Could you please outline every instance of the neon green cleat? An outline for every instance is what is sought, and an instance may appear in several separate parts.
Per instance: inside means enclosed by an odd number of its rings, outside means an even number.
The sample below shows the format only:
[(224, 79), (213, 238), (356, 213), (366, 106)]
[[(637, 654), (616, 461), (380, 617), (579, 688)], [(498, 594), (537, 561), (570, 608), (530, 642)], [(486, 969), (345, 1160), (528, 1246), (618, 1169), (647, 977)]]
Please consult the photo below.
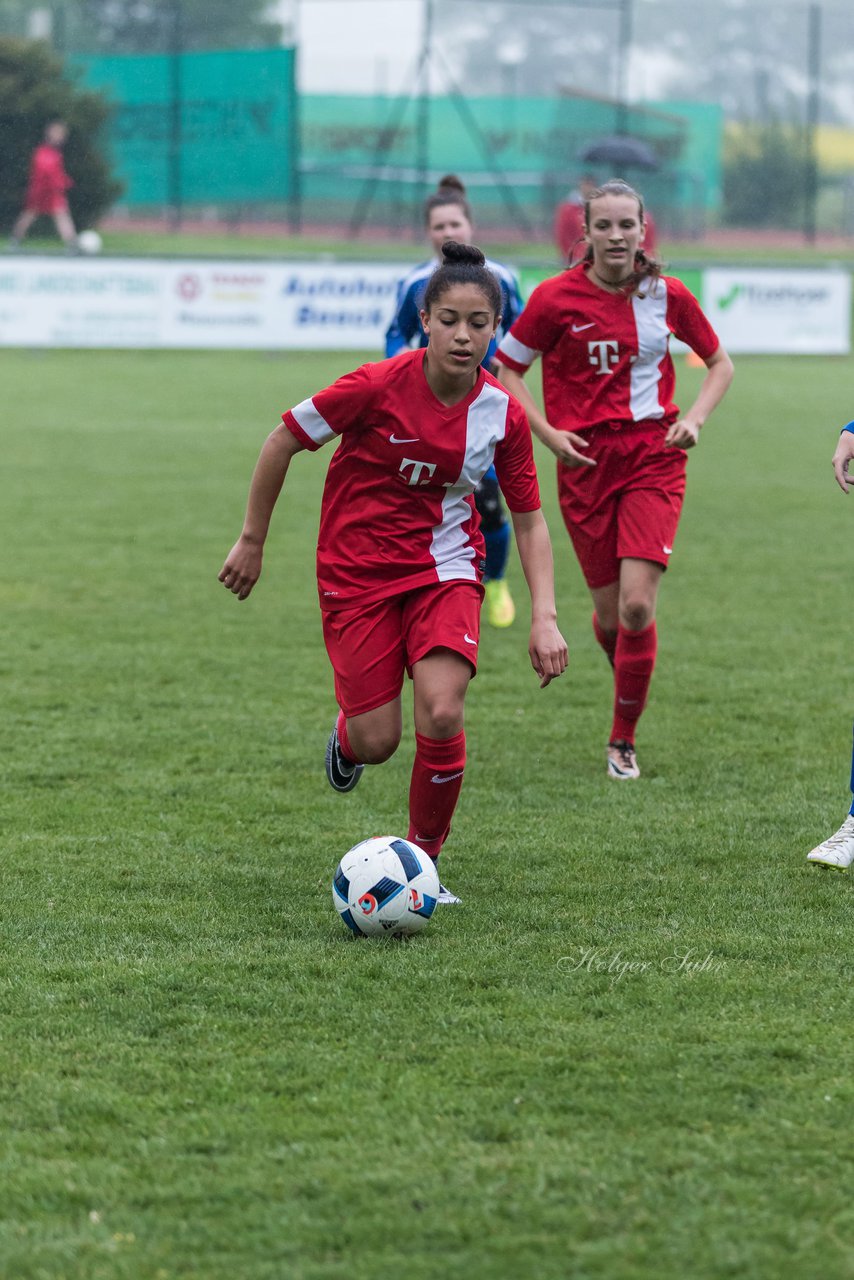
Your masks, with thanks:
[(492, 579), (485, 582), (485, 595), (487, 607), (487, 616), (490, 625), (497, 628), (505, 628), (510, 626), (515, 618), (515, 607), (505, 579)]

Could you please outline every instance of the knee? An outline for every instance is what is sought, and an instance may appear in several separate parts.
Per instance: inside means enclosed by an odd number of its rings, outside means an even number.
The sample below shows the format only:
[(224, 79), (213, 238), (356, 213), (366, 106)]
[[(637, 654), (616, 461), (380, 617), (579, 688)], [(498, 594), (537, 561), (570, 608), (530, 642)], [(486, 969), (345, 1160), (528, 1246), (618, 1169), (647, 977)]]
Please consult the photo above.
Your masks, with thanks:
[[(353, 743), (354, 748), (358, 750), (360, 762), (372, 765), (382, 764), (394, 754), (400, 742), (401, 735), (399, 731), (395, 733), (389, 730), (373, 730), (361, 731)], [(351, 741), (357, 735), (351, 734)]]
[(654, 618), (654, 609), (652, 603), (643, 597), (637, 596), (630, 596), (620, 602), (619, 617), (620, 622), (624, 629), (637, 632), (644, 630), (651, 624)]
[(437, 699), (424, 709), (426, 735), (435, 739), (443, 740), (453, 737), (463, 729), (463, 706), (454, 699)]

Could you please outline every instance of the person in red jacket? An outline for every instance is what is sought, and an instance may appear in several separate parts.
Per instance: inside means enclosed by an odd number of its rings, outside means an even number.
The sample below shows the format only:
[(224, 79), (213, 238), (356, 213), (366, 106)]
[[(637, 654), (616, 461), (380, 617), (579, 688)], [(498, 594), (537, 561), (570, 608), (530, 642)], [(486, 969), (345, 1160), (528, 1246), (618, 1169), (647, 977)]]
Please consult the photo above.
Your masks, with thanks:
[(53, 218), (58, 233), (68, 249), (75, 250), (77, 240), (75, 227), (68, 208), (67, 191), (74, 183), (65, 170), (62, 148), (68, 136), (68, 125), (62, 120), (53, 120), (46, 126), (42, 142), (35, 150), (31, 158), (29, 178), (24, 207), (12, 230), (10, 247), (17, 247), (37, 217), (45, 213)]
[(554, 233), (561, 260), (564, 264), (568, 264), (579, 251), (581, 256), (586, 251), (584, 206), (587, 198), (598, 186), (596, 179), (590, 173), (580, 176), (576, 189), (568, 193), (567, 197), (558, 204), (555, 213)]

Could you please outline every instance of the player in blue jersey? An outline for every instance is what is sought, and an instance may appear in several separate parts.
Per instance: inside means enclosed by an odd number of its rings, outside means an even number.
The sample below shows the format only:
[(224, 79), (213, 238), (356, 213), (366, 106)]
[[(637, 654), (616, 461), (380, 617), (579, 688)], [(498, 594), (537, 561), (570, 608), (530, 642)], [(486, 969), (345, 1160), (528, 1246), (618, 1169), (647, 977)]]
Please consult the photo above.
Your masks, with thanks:
[[(854, 750), (852, 750), (851, 784), (852, 804), (848, 815), (837, 832), (815, 848), (806, 856), (811, 863), (844, 871), (854, 862)], [(832, 461), (837, 482), (846, 494), (854, 484), (854, 474), (849, 473), (849, 467), (854, 459), (854, 422), (850, 422), (842, 430)]]
[[(386, 356), (391, 357), (412, 346), (427, 346), (427, 337), (422, 328), (420, 314), (424, 294), (428, 281), (441, 262), (441, 246), (447, 239), (472, 244), (473, 220), (463, 183), (454, 174), (441, 178), (436, 191), (425, 200), (425, 224), (435, 257), (413, 269), (399, 284), (395, 312), (386, 334)], [(494, 467), (490, 467), (474, 494), (486, 545), (484, 584), (488, 620), (494, 627), (510, 626), (515, 616), (515, 608), (505, 578), (510, 546), (510, 527), (502, 500)], [(502, 312), (499, 329), (482, 363), (490, 370), (497, 344), (523, 310), (523, 304), (516, 276), (509, 268), (487, 258), (486, 266), (496, 275), (501, 290)]]

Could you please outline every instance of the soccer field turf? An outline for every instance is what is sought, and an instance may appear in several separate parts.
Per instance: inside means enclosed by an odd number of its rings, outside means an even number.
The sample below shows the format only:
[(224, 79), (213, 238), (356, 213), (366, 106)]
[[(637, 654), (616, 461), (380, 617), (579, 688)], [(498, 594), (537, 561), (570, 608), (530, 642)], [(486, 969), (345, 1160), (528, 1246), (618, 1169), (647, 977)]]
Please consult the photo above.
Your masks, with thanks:
[[(551, 457), (538, 454), (546, 510), (557, 554), (559, 617), (572, 653), (569, 674), (542, 692), (528, 664), (523, 582), (515, 556), (511, 573), (520, 618), (503, 633), (484, 627), (480, 672), (468, 699), (469, 769), (442, 872), (465, 905), (440, 910), (425, 934), (402, 944), (352, 941), (332, 908), (329, 878), (340, 855), (361, 837), (404, 830), (412, 736), (349, 797), (329, 790), (322, 760), (335, 705), (316, 604), (313, 554), (326, 452), (296, 458), (275, 517), (260, 586), (240, 605), (215, 579), (239, 530), (254, 457), (280, 412), (362, 359), (348, 354), (2, 352), (5, 393), (2, 619), (2, 969), (0, 1275), (6, 1280), (317, 1280), (335, 1277), (640, 1280), (852, 1276), (850, 1146), (852, 1088), (851, 881), (805, 865), (806, 851), (840, 824), (848, 805), (853, 502), (834, 486), (829, 461), (840, 425), (852, 416), (850, 361), (741, 358), (733, 388), (690, 458), (687, 506), (659, 607), (660, 657), (639, 739), (640, 783), (607, 780), (603, 753), (610, 722), (610, 672), (592, 637), (588, 598), (556, 511)], [(687, 405), (701, 375), (680, 366), (680, 401)]]

